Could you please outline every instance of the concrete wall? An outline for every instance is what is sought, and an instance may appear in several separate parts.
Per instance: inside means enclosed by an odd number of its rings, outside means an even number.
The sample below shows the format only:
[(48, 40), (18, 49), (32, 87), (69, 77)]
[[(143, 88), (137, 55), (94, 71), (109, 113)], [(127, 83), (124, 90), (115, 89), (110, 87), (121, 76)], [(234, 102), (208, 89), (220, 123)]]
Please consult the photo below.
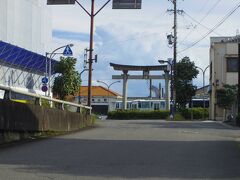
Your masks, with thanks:
[(236, 43), (225, 43), (220, 41), (226, 39), (223, 37), (221, 38), (211, 38), (210, 58), (210, 62), (212, 66), (210, 77), (210, 84), (212, 88), (212, 90), (210, 96), (210, 119), (219, 120), (224, 120), (224, 112), (223, 108), (222, 108), (217, 105), (217, 101), (216, 92), (217, 90), (223, 88), (223, 85), (226, 84), (233, 85), (237, 84), (238, 74), (237, 72), (227, 72), (227, 57), (237, 57), (238, 55), (238, 44)]
[(29, 132), (52, 131), (75, 131), (87, 126), (91, 126), (92, 124), (90, 116), (85, 113), (76, 113), (54, 109), (46, 108), (39, 106), (29, 104), (25, 104), (13, 102), (5, 100), (0, 100), (0, 131), (19, 131)]

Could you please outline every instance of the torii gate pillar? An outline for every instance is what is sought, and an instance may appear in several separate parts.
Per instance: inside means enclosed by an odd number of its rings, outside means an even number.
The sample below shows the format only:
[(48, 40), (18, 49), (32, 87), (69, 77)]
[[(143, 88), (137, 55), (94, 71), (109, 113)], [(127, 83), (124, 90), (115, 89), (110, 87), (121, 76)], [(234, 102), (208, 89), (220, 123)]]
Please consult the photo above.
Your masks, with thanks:
[[(160, 75), (149, 75), (150, 71), (163, 71), (167, 69), (167, 65), (149, 66), (139, 66), (129, 65), (125, 65), (110, 63), (110, 67), (111, 66), (115, 69), (113, 70), (122, 71), (123, 73), (123, 74), (119, 76), (117, 75), (113, 75), (113, 79), (123, 79), (123, 98), (122, 109), (126, 110), (127, 108), (127, 83), (128, 79), (137, 79), (141, 80), (148, 79), (164, 79), (166, 78)], [(128, 72), (130, 71), (142, 71), (143, 73), (143, 75), (129, 75)]]
[(122, 109), (126, 110), (127, 108), (127, 87), (128, 73), (127, 75), (128, 71), (124, 70), (123, 73), (123, 98)]

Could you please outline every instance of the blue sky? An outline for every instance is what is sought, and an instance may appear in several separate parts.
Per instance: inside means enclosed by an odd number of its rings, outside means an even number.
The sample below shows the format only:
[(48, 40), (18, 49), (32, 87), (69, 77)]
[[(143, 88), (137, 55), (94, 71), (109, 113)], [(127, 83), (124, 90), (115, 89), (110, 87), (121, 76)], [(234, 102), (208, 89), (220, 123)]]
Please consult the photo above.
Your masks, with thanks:
[[(98, 54), (98, 62), (93, 65), (93, 81), (95, 85), (100, 85), (95, 81), (102, 80), (109, 84), (114, 81), (110, 78), (114, 74), (120, 74), (120, 72), (114, 72), (109, 65), (110, 62), (122, 64), (143, 65), (158, 65), (158, 59), (166, 59), (172, 57), (172, 48), (167, 45), (166, 34), (173, 32), (173, 16), (165, 11), (172, 8), (172, 3), (166, 0), (143, 0), (142, 10), (111, 10), (111, 3), (97, 15), (95, 19), (94, 40), (95, 40), (94, 53)], [(199, 39), (220, 21), (239, 1), (235, 0), (178, 0), (178, 8), (183, 10), (187, 13), (178, 17), (178, 51), (181, 51)], [(89, 24), (90, 20), (87, 14), (77, 5), (69, 6), (52, 6), (53, 24), (53, 47), (68, 43), (74, 43), (75, 45), (73, 49), (78, 60), (77, 69), (83, 69), (83, 50), (89, 46)], [(240, 27), (239, 17), (240, 8), (235, 13), (226, 20), (220, 27), (195, 46), (178, 54), (178, 60), (185, 56), (189, 56), (195, 63), (198, 67), (205, 68), (209, 63), (209, 36), (235, 36), (237, 31)], [(147, 96), (149, 93), (148, 88), (149, 82), (144, 80), (140, 81), (129, 81), (128, 88), (129, 96)], [(202, 75), (200, 72), (199, 77), (193, 81), (199, 88), (202, 84)], [(112, 89), (120, 93), (122, 89), (121, 83), (112, 85)], [(96, 0), (96, 8), (99, 8), (105, 1), (101, 0)], [(83, 4), (88, 10), (90, 6), (89, 1), (84, 1)], [(87, 85), (87, 73), (83, 75), (83, 82)], [(153, 83), (156, 87), (160, 82), (164, 85), (162, 81), (154, 81)], [(206, 82), (208, 82), (209, 75), (208, 71), (206, 77)]]

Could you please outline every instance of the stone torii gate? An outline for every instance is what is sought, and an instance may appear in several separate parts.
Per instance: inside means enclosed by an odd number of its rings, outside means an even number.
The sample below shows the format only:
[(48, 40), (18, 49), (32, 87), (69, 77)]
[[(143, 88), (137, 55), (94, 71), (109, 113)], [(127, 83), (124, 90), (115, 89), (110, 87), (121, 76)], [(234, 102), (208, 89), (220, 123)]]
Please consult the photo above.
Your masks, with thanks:
[[(113, 74), (112, 79), (122, 79), (123, 81), (123, 100), (122, 109), (127, 109), (127, 81), (130, 79), (134, 80), (138, 80), (151, 79), (149, 80), (156, 79), (165, 79), (165, 83), (166, 101), (166, 108), (169, 109), (169, 72), (167, 69), (168, 66), (166, 65), (147, 66), (143, 66), (127, 65), (122, 65), (118, 64), (110, 63), (110, 66), (112, 66), (114, 70), (118, 71), (122, 71), (124, 73), (121, 75), (114, 75)], [(150, 75), (150, 71), (164, 71), (165, 73), (165, 75)], [(129, 75), (128, 72), (130, 71), (142, 71), (143, 73), (143, 75)]]

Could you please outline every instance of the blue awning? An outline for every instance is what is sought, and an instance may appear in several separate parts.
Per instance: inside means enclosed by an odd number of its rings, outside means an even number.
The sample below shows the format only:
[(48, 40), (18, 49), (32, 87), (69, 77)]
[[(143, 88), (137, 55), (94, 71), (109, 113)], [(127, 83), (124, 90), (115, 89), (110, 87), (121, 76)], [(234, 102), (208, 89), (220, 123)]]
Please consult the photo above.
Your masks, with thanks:
[[(0, 41), (0, 63), (7, 66), (15, 68), (20, 68), (21, 70), (30, 72), (38, 74), (44, 74), (46, 71), (46, 57), (44, 56), (13, 45), (2, 41)], [(56, 73), (55, 68), (55, 67), (58, 62), (59, 61), (53, 60), (52, 61), (52, 72), (50, 73), (54, 74)]]

